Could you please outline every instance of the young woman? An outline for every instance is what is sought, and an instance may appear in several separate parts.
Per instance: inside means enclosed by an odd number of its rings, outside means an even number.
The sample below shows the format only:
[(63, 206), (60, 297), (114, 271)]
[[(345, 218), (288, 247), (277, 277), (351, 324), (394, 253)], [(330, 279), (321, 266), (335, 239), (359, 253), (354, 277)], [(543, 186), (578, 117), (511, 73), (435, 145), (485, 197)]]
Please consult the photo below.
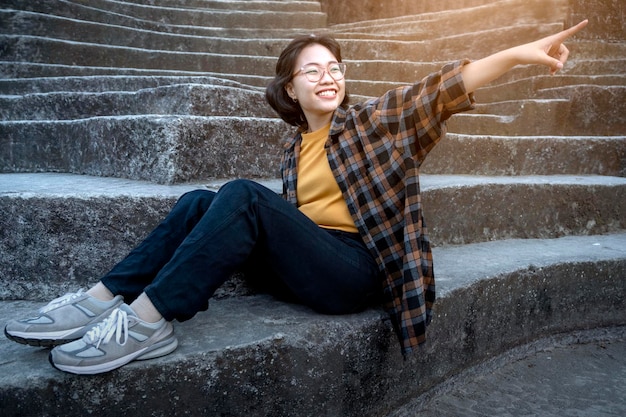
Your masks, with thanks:
[(345, 81), (346, 68), (338, 44), (331, 37), (311, 35), (297, 38), (288, 45), (277, 60), (276, 75), (266, 90), (267, 100), (285, 122), (298, 127), (297, 133), (287, 141), (281, 164), (284, 196), (251, 181), (237, 180), (224, 185), (217, 193), (200, 189), (183, 195), (168, 215), (144, 241), (87, 292), (80, 291), (55, 299), (28, 318), (10, 321), (4, 329), (8, 339), (35, 346), (56, 346), (50, 353), (50, 363), (60, 370), (87, 375), (109, 371), (136, 359), (145, 359), (166, 355), (178, 347), (171, 320), (185, 321), (207, 307), (210, 296), (239, 268), (248, 271), (247, 276), (277, 294), (326, 314), (345, 314), (359, 311), (381, 300), (389, 312), (404, 355), (423, 342), (435, 295), (431, 252), (420, 204), (419, 167), (426, 155), (445, 134), (445, 122), (452, 114), (473, 108), (472, 92), (518, 65), (537, 64), (547, 66), (552, 74), (564, 66), (569, 52), (562, 42), (583, 28), (587, 20), (574, 27), (538, 41), (502, 51), (481, 60), (452, 62), (412, 86), (391, 90), (379, 98), (349, 107)]

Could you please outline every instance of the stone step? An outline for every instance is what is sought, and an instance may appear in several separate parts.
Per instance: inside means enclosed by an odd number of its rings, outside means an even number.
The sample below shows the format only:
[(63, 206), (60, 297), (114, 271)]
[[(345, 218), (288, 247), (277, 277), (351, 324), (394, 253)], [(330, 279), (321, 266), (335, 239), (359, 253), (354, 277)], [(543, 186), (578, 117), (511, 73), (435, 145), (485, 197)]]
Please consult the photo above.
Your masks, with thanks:
[(552, 34), (562, 29), (562, 24), (553, 23), (540, 26), (530, 25), (503, 26), (496, 28), (488, 28), (479, 32), (457, 35), (434, 37), (427, 40), (396, 41), (392, 40), (355, 39), (350, 37), (350, 42), (340, 38), (342, 45), (342, 54), (345, 59), (367, 57), (371, 59), (409, 61), (438, 61), (464, 58), (477, 59), (498, 51), (505, 47), (517, 45), (521, 43), (533, 41), (541, 37)]
[[(479, 135), (535, 136), (550, 135), (577, 136), (581, 135), (602, 136), (620, 135), (626, 131), (626, 114), (624, 105), (615, 105), (614, 99), (622, 97), (626, 88), (621, 86), (604, 87), (600, 86), (575, 86), (577, 87), (556, 90), (552, 95), (558, 99), (519, 100), (481, 105), (477, 105), (475, 111), (456, 115), (448, 121), (449, 132), (462, 133), (468, 132)], [(603, 122), (598, 124), (598, 118), (602, 118)]]
[(217, 87), (231, 88), (248, 92), (263, 93), (265, 89), (244, 84), (222, 78), (203, 76), (195, 76), (145, 75), (99, 75), (95, 76), (40, 77), (34, 78), (22, 78), (0, 79), (0, 95), (10, 97), (37, 94), (82, 93), (86, 94), (113, 93), (136, 93), (143, 90), (175, 86), (189, 86), (200, 85), (208, 88)]
[(61, 92), (6, 96), (0, 94), (0, 120), (8, 121), (13, 120), (70, 120), (104, 116), (153, 115), (170, 115), (253, 117), (275, 118), (276, 114), (267, 103), (262, 92), (242, 86), (230, 86), (193, 83), (195, 84), (175, 84), (131, 91), (87, 92)]
[(69, 41), (56, 40), (40, 37), (5, 35), (0, 35), (0, 40), (4, 45), (4, 49), (0, 51), (0, 61), (18, 61), (35, 62), (62, 65), (82, 65), (100, 67), (129, 68), (142, 68), (164, 70), (246, 74), (273, 75), (276, 58), (268, 56), (240, 55), (227, 55), (199, 52), (158, 51), (137, 48), (129, 48)]
[(465, 174), (494, 176), (499, 175), (587, 175), (626, 176), (626, 136), (488, 136), (448, 133), (446, 137), (432, 150), (421, 167), (421, 172), (425, 174), (450, 175), (461, 175)]
[(626, 178), (620, 177), (564, 175), (538, 176), (479, 176), (455, 175), (422, 176), (422, 198), (427, 225), (435, 245), (459, 244), (515, 238), (550, 238), (568, 235), (583, 235), (608, 232), (626, 229)]
[(363, 0), (359, 2), (359, 8), (348, 13), (345, 13), (345, 8), (339, 3), (327, 0), (323, 0), (324, 9), (329, 15), (329, 21), (336, 24), (357, 22), (385, 18), (390, 18), (427, 13), (434, 13), (448, 10), (461, 9), (467, 9), (478, 6), (493, 3), (500, 0), (463, 0), (459, 1), (449, 0), (444, 0), (436, 2), (408, 2), (401, 0), (391, 0), (385, 3), (375, 0)]
[[(511, 350), (550, 336), (590, 329), (625, 325), (626, 295), (626, 233), (546, 239), (510, 240), (434, 249), (439, 294), (434, 317), (427, 333), (427, 344), (404, 361), (385, 315), (378, 307), (348, 316), (326, 316), (313, 313), (305, 307), (278, 302), (263, 294), (212, 301), (209, 310), (184, 323), (174, 323), (180, 347), (172, 354), (158, 359), (135, 362), (109, 373), (85, 378), (56, 371), (48, 363), (46, 349), (23, 346), (0, 338), (0, 355), (4, 358), (0, 380), (0, 405), (5, 416), (82, 415), (116, 416), (130, 414), (163, 415), (182, 408), (185, 414), (255, 416), (281, 415), (366, 417), (385, 416), (454, 375)], [(41, 304), (25, 301), (0, 302), (0, 322), (25, 315)], [(480, 268), (467, 268), (480, 259)]]
[(312, 12), (316, 13), (321, 11), (320, 1), (296, 0), (199, 0), (126, 0), (125, 3), (129, 3), (147, 6), (155, 6), (158, 2), (158, 6), (165, 7), (200, 9), (229, 10), (232, 11), (249, 11), (253, 10), (264, 11), (277, 11)]
[(581, 415), (597, 415), (626, 414), (626, 394), (623, 383), (626, 364), (614, 359), (626, 357), (626, 327), (617, 327), (593, 329), (557, 335), (515, 348), (497, 357), (463, 371), (424, 395), (416, 398), (387, 417), (406, 417), (429, 416), (435, 408), (439, 416), (479, 415), (484, 416), (500, 415), (505, 407), (510, 417), (521, 417), (529, 415), (560, 416), (565, 412)]
[(276, 176), (283, 141), (292, 129), (279, 119), (265, 118), (139, 115), (141, 116), (116, 116), (64, 121), (46, 121), (0, 122), (0, 164), (2, 172), (29, 172), (56, 171), (147, 180), (159, 183), (176, 183), (193, 181), (213, 177), (253, 177)]
[(459, 9), (448, 9), (440, 11), (400, 16), (389, 18), (330, 25), (330, 30), (339, 37), (347, 35), (351, 37), (370, 37), (376, 39), (391, 39), (400, 41), (419, 40), (428, 40), (441, 37), (455, 35), (465, 35), (477, 32), (481, 32), (487, 29), (531, 24), (536, 25), (551, 24), (555, 22), (554, 16), (567, 15), (568, 4), (566, 0), (554, 1), (550, 2), (551, 13), (546, 13), (546, 2), (541, 0), (505, 0)]
[[(47, 173), (43, 174), (0, 174), (0, 212), (4, 213), (3, 230), (0, 241), (0, 299), (47, 299), (54, 293), (89, 285), (144, 238), (166, 214), (179, 196), (189, 190), (199, 188), (217, 189), (226, 181), (208, 181), (168, 186), (147, 182), (64, 174)], [(423, 175), (421, 179), (424, 211), (433, 244), (438, 247), (516, 238), (527, 239), (611, 233), (626, 229), (626, 178), (602, 176), (532, 176), (508, 177)], [(282, 190), (280, 180), (259, 180), (278, 193)]]
[(135, 92), (142, 90), (177, 85), (197, 85), (220, 86), (262, 92), (264, 89), (221, 78), (206, 76), (163, 76), (141, 75), (100, 75), (96, 76), (74, 76), (56, 77), (52, 76), (29, 78), (10, 78), (0, 79), (0, 95), (13, 96), (18, 96), (34, 94), (63, 93), (92, 93)]
[(546, 68), (538, 66), (517, 66), (490, 84), (493, 85), (500, 85), (530, 78), (540, 78), (559, 79), (560, 77), (575, 76), (586, 76), (590, 77), (599, 76), (622, 76), (626, 74), (626, 59), (618, 56), (614, 57), (608, 57), (598, 60), (585, 57), (576, 56), (566, 63), (565, 67), (554, 76), (550, 76)]
[[(74, 41), (111, 46), (120, 46), (153, 50), (166, 50), (186, 52), (209, 52), (223, 54), (252, 54), (256, 51), (260, 51), (266, 55), (278, 55), (288, 41), (282, 39), (230, 38), (190, 35), (171, 33), (165, 30), (159, 31), (130, 27), (125, 27), (113, 24), (85, 21), (39, 13), (9, 10), (1, 10), (0, 15), (0, 33), (7, 35), (32, 36), (59, 40)], [(298, 33), (298, 29), (290, 29), (294, 37)], [(270, 30), (265, 24), (265, 30)], [(238, 14), (230, 12), (228, 14)]]
[[(213, 177), (276, 177), (283, 141), (295, 130), (279, 119), (272, 117), (206, 116), (143, 114), (139, 115), (99, 116), (73, 120), (0, 121), (0, 172), (31, 172), (54, 171), (145, 180), (168, 184), (195, 181)], [(460, 173), (484, 175), (569, 174), (624, 175), (624, 136), (564, 135), (548, 135), (549, 129), (531, 128), (515, 118), (508, 121), (521, 129), (510, 135), (498, 134), (496, 128), (488, 129), (480, 121), (496, 119), (493, 115), (456, 115), (449, 122), (451, 134), (440, 145), (443, 149), (426, 161), (426, 169), (433, 173)], [(222, 113), (238, 112), (240, 102), (252, 97), (260, 101), (260, 97), (241, 94), (239, 100), (230, 95), (223, 97)], [(199, 112), (209, 111), (200, 99), (197, 105), (181, 104), (181, 108)], [(200, 98), (213, 89), (196, 88)], [(497, 116), (506, 130), (505, 116)], [(555, 115), (548, 120), (554, 122), (560, 118)], [(474, 136), (459, 132), (477, 132)], [(531, 124), (533, 113), (526, 117)], [(489, 131), (480, 135), (479, 129)], [(481, 152), (489, 148), (493, 153)]]
[(165, 7), (110, 0), (54, 0), (48, 2), (37, 0), (24, 4), (18, 0), (4, 0), (3, 8), (48, 14), (73, 19), (103, 23), (114, 21), (121, 26), (134, 27), (148, 29), (176, 27), (181, 28), (226, 27), (243, 28), (284, 29), (312, 29), (326, 26), (326, 15), (319, 10), (315, 11), (311, 10), (307, 2), (293, 5), (302, 7), (263, 9), (254, 8), (237, 10), (221, 8), (212, 9), (209, 2), (205, 7), (193, 8)]
[(210, 7), (218, 2), (208, 2), (196, 7), (174, 7), (158, 5), (146, 5), (130, 2), (111, 0), (70, 0), (74, 3), (102, 10), (119, 15), (131, 16), (136, 19), (176, 26), (186, 26), (209, 27), (217, 26), (234, 27), (294, 28), (310, 29), (311, 28), (326, 27), (326, 15), (319, 9), (311, 10), (308, 3), (296, 3), (301, 9), (286, 10), (280, 7), (280, 3), (275, 3), (273, 8), (261, 9), (254, 7), (255, 2), (245, 5), (249, 2), (240, 2), (241, 7), (237, 10), (230, 8), (214, 8)]
[[(501, 102), (505, 101), (518, 100), (522, 98), (569, 98), (572, 92), (567, 90), (575, 90), (580, 87), (585, 88), (592, 86), (610, 89), (616, 87), (620, 88), (626, 84), (626, 74), (617, 74), (588, 75), (577, 75), (565, 74), (552, 76), (546, 75), (538, 75), (527, 78), (522, 78), (511, 81), (502, 80), (480, 89), (475, 95), (479, 103)], [(564, 95), (553, 94), (557, 92)]]
[[(275, 117), (207, 116), (143, 114), (139, 115), (98, 116), (75, 120), (0, 121), (0, 172), (31, 172), (54, 171), (145, 180), (168, 184), (195, 181), (213, 177), (276, 177), (283, 141), (295, 130)], [(477, 119), (496, 119), (491, 115), (473, 115), (465, 118), (458, 114), (449, 121), (451, 134), (434, 151), (434, 156), (426, 160), (425, 169), (432, 173), (462, 173), (480, 175), (587, 174), (624, 176), (624, 136), (564, 135), (547, 135), (548, 131), (525, 126), (511, 136), (498, 134), (494, 127), (487, 133), (470, 135), (455, 132), (477, 132), (480, 128), (487, 130)], [(240, 103), (251, 97), (250, 102), (260, 101), (261, 97), (242, 94), (238, 98), (228, 95), (223, 97), (222, 113), (239, 112)], [(210, 101), (199, 100), (197, 104), (182, 103), (180, 108), (196, 112), (215, 112), (202, 105), (221, 101), (213, 97)], [(203, 87), (186, 89), (201, 98), (214, 90)], [(513, 119), (508, 122), (520, 126), (521, 122)], [(548, 120), (553, 122), (559, 117), (553, 116)]]
[[(0, 95), (0, 119), (5, 121), (24, 120), (68, 120), (102, 116), (147, 114), (215, 116), (270, 117), (276, 116), (265, 100), (263, 90), (218, 81), (214, 86), (207, 77), (195, 82), (178, 83), (131, 90), (129, 85), (125, 85), (125, 91), (118, 90), (93, 92), (83, 91), (61, 91), (46, 93)], [(576, 118), (589, 111), (592, 106), (605, 110), (624, 94), (624, 86), (578, 85), (553, 86), (546, 84), (546, 88), (533, 91), (532, 87), (527, 87), (527, 94), (520, 93), (518, 97), (489, 104), (481, 92), (477, 93), (480, 98), (472, 114), (517, 115), (523, 110), (537, 114), (553, 112), (564, 113), (581, 101), (585, 101), (585, 111), (575, 113)], [(614, 115), (610, 114), (610, 124), (618, 124), (623, 115), (617, 109)], [(127, 84), (124, 79), (118, 79), (119, 84)], [(577, 131), (582, 135), (588, 131)], [(533, 100), (533, 95), (541, 97)]]
[[(626, 36), (620, 40), (611, 41), (597, 40), (575, 40), (572, 42), (568, 42), (568, 49), (570, 49), (570, 55), (572, 58), (572, 62), (576, 62), (581, 59), (586, 60), (597, 60), (601, 63), (608, 59), (610, 60), (616, 58), (625, 59), (626, 55)], [(597, 65), (598, 70), (602, 72), (602, 65)], [(623, 73), (623, 67), (620, 73)]]
[[(145, 78), (167, 78), (178, 77), (186, 79), (194, 78), (199, 79), (219, 79), (225, 82), (229, 80), (237, 83), (264, 89), (271, 77), (253, 74), (245, 74), (221, 73), (206, 71), (178, 70), (133, 68), (97, 67), (41, 63), (6, 61), (0, 61), (0, 83), (5, 93), (13, 94), (12, 86), (16, 84), (22, 87), (28, 84), (46, 84), (48, 78), (64, 79), (69, 78), (76, 80), (80, 78), (92, 79), (96, 77), (104, 79), (120, 79), (118, 80)], [(34, 86), (31, 91), (38, 91), (40, 87)], [(122, 86), (119, 90), (125, 90)]]

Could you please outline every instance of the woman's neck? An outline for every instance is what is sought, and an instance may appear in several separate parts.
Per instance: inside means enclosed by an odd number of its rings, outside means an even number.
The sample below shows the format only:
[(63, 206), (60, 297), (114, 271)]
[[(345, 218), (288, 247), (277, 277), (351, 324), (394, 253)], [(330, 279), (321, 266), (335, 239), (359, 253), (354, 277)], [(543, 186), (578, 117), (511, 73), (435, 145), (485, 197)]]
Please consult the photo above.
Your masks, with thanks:
[(333, 113), (318, 117), (307, 117), (307, 132), (313, 132), (318, 130), (330, 124), (331, 122)]

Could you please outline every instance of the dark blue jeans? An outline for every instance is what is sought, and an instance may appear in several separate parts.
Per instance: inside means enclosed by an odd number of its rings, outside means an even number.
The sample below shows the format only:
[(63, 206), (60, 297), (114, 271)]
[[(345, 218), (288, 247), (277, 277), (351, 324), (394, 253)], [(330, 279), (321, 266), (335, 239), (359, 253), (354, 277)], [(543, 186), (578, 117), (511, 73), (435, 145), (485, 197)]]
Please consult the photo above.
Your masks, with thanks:
[(168, 215), (137, 248), (100, 280), (112, 293), (123, 295), (128, 303), (145, 291), (158, 311), (168, 320), (183, 321), (208, 308), (208, 300), (221, 285), (236, 271), (243, 270), (254, 283), (283, 295), (287, 294), (295, 301), (327, 314), (345, 314), (361, 310), (377, 299), (381, 291), (382, 283), (376, 262), (358, 235), (321, 228), (274, 192), (255, 182), (244, 180), (235, 180), (223, 186), (217, 193), (205, 190), (192, 191), (182, 196)]

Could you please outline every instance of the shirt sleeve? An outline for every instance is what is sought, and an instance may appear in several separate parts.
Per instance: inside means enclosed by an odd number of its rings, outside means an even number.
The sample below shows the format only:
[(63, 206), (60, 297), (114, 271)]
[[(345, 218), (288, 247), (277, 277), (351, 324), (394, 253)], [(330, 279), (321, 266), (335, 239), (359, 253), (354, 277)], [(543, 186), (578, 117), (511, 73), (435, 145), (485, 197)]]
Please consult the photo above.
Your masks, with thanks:
[(467, 64), (470, 60), (463, 60), (444, 65), (441, 70), (430, 74), (411, 86), (401, 87), (390, 91), (372, 103), (376, 109), (372, 115), (376, 120), (377, 130), (393, 137), (396, 142), (396, 146), (408, 152), (420, 162), (442, 137), (445, 132), (445, 121), (454, 114), (473, 109), (474, 105), (474, 98), (472, 93), (468, 94), (465, 88), (461, 73), (462, 66)]

